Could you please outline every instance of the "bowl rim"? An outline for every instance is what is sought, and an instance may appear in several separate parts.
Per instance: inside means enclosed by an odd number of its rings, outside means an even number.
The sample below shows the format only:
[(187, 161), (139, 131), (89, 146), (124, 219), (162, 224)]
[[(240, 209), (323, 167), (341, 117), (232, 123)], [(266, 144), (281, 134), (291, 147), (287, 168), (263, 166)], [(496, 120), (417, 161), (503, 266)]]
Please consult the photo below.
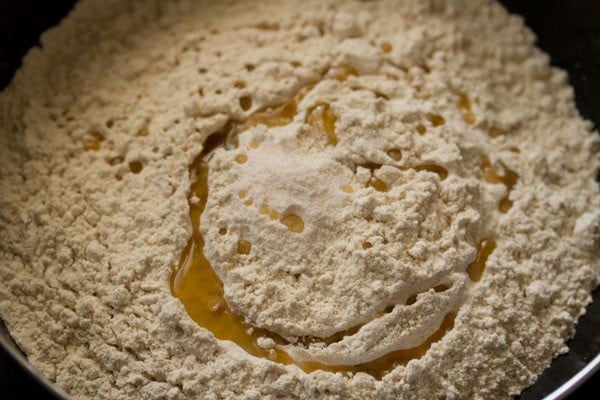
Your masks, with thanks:
[(19, 348), (12, 337), (11, 337), (8, 329), (5, 324), (3, 319), (0, 316), (0, 345), (19, 366), (27, 372), (30, 376), (58, 399), (65, 400), (71, 400), (72, 398), (56, 384), (52, 382), (47, 378), (36, 368), (30, 363), (24, 353)]
[(600, 368), (600, 352), (586, 365), (578, 372), (551, 393), (544, 398), (544, 400), (560, 400), (564, 399), (571, 394), (585, 382), (595, 374)]

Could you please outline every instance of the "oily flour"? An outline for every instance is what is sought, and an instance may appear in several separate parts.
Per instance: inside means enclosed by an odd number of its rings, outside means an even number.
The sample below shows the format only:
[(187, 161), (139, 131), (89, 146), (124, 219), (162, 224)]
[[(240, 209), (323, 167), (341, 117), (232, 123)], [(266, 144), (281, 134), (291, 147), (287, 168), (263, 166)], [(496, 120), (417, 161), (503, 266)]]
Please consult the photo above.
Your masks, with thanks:
[[(82, 0), (62, 23), (42, 36), (42, 47), (31, 49), (10, 86), (0, 96), (0, 315), (32, 364), (75, 398), (137, 399), (232, 398), (402, 398), (509, 398), (530, 384), (561, 353), (600, 278), (600, 198), (595, 176), (600, 164), (598, 134), (577, 113), (565, 72), (550, 67), (548, 57), (534, 47), (534, 37), (521, 20), (490, 0), (419, 1), (236, 1)], [(189, 215), (190, 166), (203, 149), (204, 140), (231, 121), (242, 121), (264, 107), (286, 102), (310, 84), (290, 123), (272, 127), (258, 124), (241, 133), (236, 148), (217, 148), (209, 155), (209, 195), (200, 228), (206, 242), (205, 254), (223, 283), (229, 307), (248, 321), (288, 339), (286, 349), (294, 358), (337, 365), (363, 363), (397, 349), (414, 347), (436, 330), (447, 312), (457, 312), (453, 327), (424, 354), (377, 380), (363, 372), (349, 376), (322, 371), (310, 372), (251, 356), (230, 341), (220, 341), (192, 320), (170, 290), (169, 281), (192, 231)], [(335, 117), (335, 145), (310, 125), (307, 115), (316, 104), (327, 105)], [(480, 281), (472, 282), (465, 270), (476, 258), (479, 241), (492, 237), (496, 244)], [(363, 329), (329, 346), (300, 346), (295, 341), (301, 336), (323, 338), (361, 323)], [(513, 188), (486, 180), (481, 167), (484, 158), (499, 171), (513, 171), (519, 176)], [(303, 218), (302, 232), (291, 232), (280, 217), (292, 214)], [(340, 80), (323, 73), (341, 65), (354, 71)], [(234, 251), (242, 238), (253, 245), (248, 255)], [(386, 191), (375, 190), (375, 177), (388, 186)]]

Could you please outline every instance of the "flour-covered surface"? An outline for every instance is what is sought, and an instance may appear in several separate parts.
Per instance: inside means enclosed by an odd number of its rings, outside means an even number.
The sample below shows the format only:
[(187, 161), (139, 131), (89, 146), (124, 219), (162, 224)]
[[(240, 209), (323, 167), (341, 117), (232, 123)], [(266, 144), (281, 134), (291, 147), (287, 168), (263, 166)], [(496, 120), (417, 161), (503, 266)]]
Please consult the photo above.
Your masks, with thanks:
[[(10, 87), (0, 97), (0, 315), (33, 364), (76, 398), (145, 399), (214, 398), (508, 398), (526, 388), (564, 347), (600, 278), (600, 195), (594, 177), (599, 163), (597, 134), (578, 115), (565, 74), (550, 67), (521, 21), (490, 1), (338, 1), (298, 2), (82, 1), (65, 21), (42, 37), (43, 49), (32, 49)], [(447, 313), (456, 313), (454, 325), (424, 356), (397, 367), (379, 380), (366, 373), (345, 375), (319, 371), (308, 374), (298, 368), (251, 356), (231, 342), (222, 342), (193, 321), (170, 291), (169, 281), (192, 231), (189, 215), (190, 165), (202, 151), (205, 139), (231, 121), (240, 123), (261, 109), (288, 101), (305, 89), (290, 120), (268, 126), (258, 123), (240, 132), (237, 145), (215, 149), (207, 158), (209, 196), (201, 223), (206, 256), (223, 282), (228, 306), (252, 324), (288, 339), (287, 352), (298, 359), (352, 366), (398, 349), (414, 347), (436, 330)], [(301, 337), (323, 338), (359, 325), (361, 329), (332, 344), (304, 346), (295, 342)], [(485, 239), (495, 241), (480, 280), (470, 270)], [(339, 68), (350, 72), (346, 77), (327, 72)], [(251, 244), (239, 252), (240, 239)]]

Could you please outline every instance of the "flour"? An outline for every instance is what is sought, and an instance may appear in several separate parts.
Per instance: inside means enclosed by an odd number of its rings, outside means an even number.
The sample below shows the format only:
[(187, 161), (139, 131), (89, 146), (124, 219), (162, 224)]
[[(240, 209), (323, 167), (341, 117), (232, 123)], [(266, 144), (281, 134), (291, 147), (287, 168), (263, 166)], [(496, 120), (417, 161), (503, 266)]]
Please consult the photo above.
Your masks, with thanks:
[[(76, 398), (449, 398), (508, 398), (532, 383), (564, 347), (600, 279), (600, 197), (594, 177), (600, 164), (598, 135), (579, 116), (564, 72), (551, 68), (522, 22), (491, 1), (310, 1), (219, 2), (83, 0), (60, 25), (42, 36), (43, 49), (32, 49), (10, 87), (0, 94), (0, 314), (17, 343), (40, 371)], [(223, 131), (229, 124), (239, 124), (237, 143), (218, 146), (204, 156), (208, 167), (208, 196), (200, 224), (205, 256), (223, 283), (227, 306), (253, 326), (285, 339), (285, 344), (263, 335), (255, 343), (261, 348), (283, 350), (294, 359), (341, 367), (367, 363), (399, 350), (413, 351), (453, 316), (453, 324), (424, 353), (378, 378), (369, 373), (304, 372), (298, 367), (251, 356), (232, 342), (220, 340), (192, 320), (181, 302), (170, 293), (170, 278), (192, 232), (188, 200), (193, 177), (188, 170), (214, 132)], [(257, 123), (265, 108), (298, 99), (289, 120)], [(192, 206), (203, 200), (191, 195)]]

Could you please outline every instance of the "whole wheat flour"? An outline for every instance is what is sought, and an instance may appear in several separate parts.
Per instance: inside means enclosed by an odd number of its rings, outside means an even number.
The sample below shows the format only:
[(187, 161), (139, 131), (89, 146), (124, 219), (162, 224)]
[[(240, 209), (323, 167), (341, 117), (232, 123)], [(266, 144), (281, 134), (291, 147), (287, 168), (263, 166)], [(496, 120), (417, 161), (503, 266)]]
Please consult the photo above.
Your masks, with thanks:
[[(138, 399), (231, 398), (402, 398), (509, 398), (530, 384), (561, 353), (600, 278), (600, 198), (595, 176), (600, 164), (598, 136), (578, 114), (565, 72), (549, 67), (548, 57), (534, 47), (534, 35), (497, 3), (484, 0), (410, 1), (160, 1), (82, 0), (59, 26), (43, 35), (41, 48), (31, 49), (10, 87), (0, 94), (0, 316), (36, 368), (76, 398)], [(194, 261), (219, 278), (221, 302), (195, 313), (186, 295), (208, 297), (202, 278), (183, 288)], [(238, 334), (219, 315), (241, 321)], [(201, 321), (216, 312), (215, 332)], [(248, 337), (248, 347), (220, 338)]]

